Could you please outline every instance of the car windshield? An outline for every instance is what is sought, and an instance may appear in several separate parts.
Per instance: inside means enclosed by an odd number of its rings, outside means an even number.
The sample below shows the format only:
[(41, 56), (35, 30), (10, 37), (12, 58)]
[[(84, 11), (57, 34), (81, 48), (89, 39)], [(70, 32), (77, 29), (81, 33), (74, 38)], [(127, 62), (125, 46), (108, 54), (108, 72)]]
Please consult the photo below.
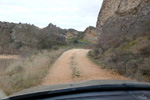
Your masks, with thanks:
[(47, 86), (59, 84), (66, 84), (79, 82), (93, 80), (114, 80), (123, 80), (125, 84), (127, 81), (142, 82), (150, 83), (150, 0), (62, 0), (64, 1), (58, 0), (0, 0), (0, 98), (8, 96), (23, 90), (38, 86)]

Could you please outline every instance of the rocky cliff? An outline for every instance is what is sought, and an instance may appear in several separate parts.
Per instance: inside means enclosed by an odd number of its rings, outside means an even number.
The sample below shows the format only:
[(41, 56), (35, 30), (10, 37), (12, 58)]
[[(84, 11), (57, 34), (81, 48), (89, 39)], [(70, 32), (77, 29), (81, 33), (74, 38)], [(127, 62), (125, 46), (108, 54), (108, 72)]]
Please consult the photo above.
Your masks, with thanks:
[(99, 35), (99, 38), (96, 46), (95, 47), (89, 54), (96, 62), (100, 64), (103, 68), (112, 69), (120, 74), (130, 78), (131, 79), (141, 81), (146, 81), (150, 82), (150, 61), (150, 9), (150, 0), (104, 0), (101, 10), (98, 17), (97, 25), (96, 30)]
[(126, 35), (137, 34), (142, 34), (150, 32), (150, 0), (104, 0), (101, 10), (98, 17), (97, 26), (97, 33), (101, 35), (101, 39), (108, 40), (106, 39), (111, 39), (112, 37), (121, 36), (124, 34)]

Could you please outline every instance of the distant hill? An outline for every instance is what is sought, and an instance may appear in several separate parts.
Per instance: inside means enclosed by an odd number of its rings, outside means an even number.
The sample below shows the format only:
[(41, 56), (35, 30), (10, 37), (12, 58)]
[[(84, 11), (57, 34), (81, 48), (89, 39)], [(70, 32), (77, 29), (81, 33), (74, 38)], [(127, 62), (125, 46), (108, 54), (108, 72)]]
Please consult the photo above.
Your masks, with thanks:
[[(74, 29), (63, 29), (54, 25), (51, 23), (46, 27), (42, 29), (37, 27), (38, 26), (22, 23), (14, 23), (4, 22), (0, 22), (0, 54), (12, 54), (21, 52), (28, 49), (47, 48), (51, 48), (53, 44), (54, 45), (58, 45), (62, 43), (65, 44), (66, 40), (72, 38), (83, 39), (94, 42), (93, 41), (93, 36), (95, 36), (95, 33), (92, 28), (88, 28), (89, 31), (85, 31), (85, 32), (78, 31)], [(91, 35), (91, 40), (89, 35)], [(54, 43), (49, 43), (52, 42)], [(95, 30), (95, 28), (93, 29)], [(89, 30), (91, 29), (91, 31)]]
[(48, 34), (48, 33), (59, 34), (66, 35), (67, 29), (60, 29), (62, 28), (55, 26), (57, 25), (53, 25), (51, 22), (48, 26), (40, 30), (40, 31)]

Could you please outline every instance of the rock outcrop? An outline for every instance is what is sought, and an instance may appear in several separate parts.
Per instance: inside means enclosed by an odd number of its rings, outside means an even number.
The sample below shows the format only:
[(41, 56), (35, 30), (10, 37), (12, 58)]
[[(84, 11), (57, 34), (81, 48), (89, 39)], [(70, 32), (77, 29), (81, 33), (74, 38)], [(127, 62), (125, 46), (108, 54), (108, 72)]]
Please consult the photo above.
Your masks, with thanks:
[[(51, 23), (46, 27), (42, 29), (39, 28), (33, 25), (22, 23), (14, 23), (4, 22), (0, 22), (0, 54), (12, 54), (17, 53), (21, 50), (30, 49), (28, 48), (35, 49), (36, 49), (39, 42), (40, 40), (41, 45), (46, 44), (45, 42), (41, 42), (45, 40), (44, 39), (42, 40), (39, 38), (47, 38), (48, 41), (52, 40), (50, 39), (55, 39), (52, 44), (55, 44), (57, 40), (58, 43), (63, 42), (61, 43), (66, 42), (67, 39), (73, 39), (71, 38), (78, 39), (84, 39), (93, 42), (95, 42), (96, 38), (96, 29), (93, 27), (88, 27), (84, 32), (75, 30), (76, 29), (63, 29), (54, 25)], [(52, 38), (53, 37), (55, 38)]]
[(63, 28), (57, 27), (57, 26), (52, 24), (51, 22), (48, 26), (40, 30), (42, 32), (49, 34), (49, 33), (54, 34), (61, 34), (66, 35), (67, 30), (65, 29), (61, 29)]
[(61, 35), (67, 39), (78, 38), (83, 38), (81, 37), (83, 34), (83, 32), (75, 30), (76, 29), (63, 29), (59, 27), (57, 27), (57, 26), (52, 24), (51, 22), (48, 26), (40, 30), (40, 33), (55, 34), (57, 34)]
[[(46, 37), (46, 36), (50, 38), (55, 39), (55, 41), (53, 42), (60, 41), (65, 42), (66, 40), (66, 34), (67, 30), (66, 29), (62, 29), (52, 24), (50, 24), (46, 27), (42, 29), (39, 28), (33, 25), (28, 24), (24, 24), (20, 23), (19, 24), (15, 23), (4, 22), (0, 22), (0, 54), (15, 54), (24, 51), (26, 49), (36, 49), (39, 42), (40, 41), (39, 38)], [(53, 44), (55, 44), (54, 42)]]
[(66, 37), (69, 39), (76, 38), (80, 38), (78, 36), (83, 33), (81, 32), (80, 32), (74, 29), (68, 29), (66, 33)]
[(97, 42), (97, 38), (98, 36), (96, 32), (96, 28), (92, 26), (89, 26), (89, 27), (85, 29), (84, 34), (84, 40), (90, 41), (94, 43), (96, 43)]
[(141, 81), (145, 81), (150, 82), (150, 61), (150, 9), (150, 0), (104, 0), (103, 5), (98, 17), (97, 27), (97, 32), (99, 35), (99, 39), (95, 47), (92, 51), (89, 52), (89, 55), (98, 63), (104, 68), (108, 69), (112, 69), (114, 71), (131, 79)]
[(33, 25), (25, 24), (23, 24), (19, 23), (21, 24), (12, 23), (4, 22), (0, 22), (0, 53), (12, 53), (17, 52), (16, 49), (20, 48), (24, 43), (24, 47), (28, 46), (33, 47), (34, 47), (37, 40), (36, 37), (37, 34), (40, 29), (37, 27)]
[(147, 33), (150, 32), (150, 0), (104, 0), (101, 10), (98, 17), (97, 26), (97, 33), (100, 34), (100, 38), (105, 41), (110, 40), (113, 38), (118, 36), (119, 37), (124, 35), (141, 34)]

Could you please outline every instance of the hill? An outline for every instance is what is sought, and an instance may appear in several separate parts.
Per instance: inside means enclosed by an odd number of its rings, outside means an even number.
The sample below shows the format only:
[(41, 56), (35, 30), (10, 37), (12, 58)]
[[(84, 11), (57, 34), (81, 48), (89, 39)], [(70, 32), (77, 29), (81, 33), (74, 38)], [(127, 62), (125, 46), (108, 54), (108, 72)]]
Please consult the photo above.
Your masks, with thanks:
[(103, 65), (104, 68), (113, 69), (113, 70), (118, 72), (123, 75), (127, 76), (140, 81), (142, 80), (146, 81), (150, 81), (150, 62), (149, 64), (150, 58), (150, 8), (149, 10), (150, 4), (150, 0), (104, 0), (101, 10), (98, 17), (97, 25), (96, 29), (99, 36), (98, 42), (95, 49), (90, 52), (89, 55), (99, 64)]
[[(38, 32), (40, 29), (37, 27), (33, 25), (25, 24), (18, 23), (20, 24), (12, 23), (4, 22), (0, 22), (0, 54), (11, 54), (20, 52), (17, 50), (19, 49), (24, 46), (24, 47), (28, 46), (33, 47), (35, 47), (37, 41), (36, 36)], [(20, 51), (22, 51), (21, 49)]]
[(17, 54), (24, 51), (34, 49), (42, 49), (50, 48), (56, 45), (62, 45), (66, 44), (68, 38), (69, 39), (73, 39), (71, 38), (78, 39), (82, 39), (90, 41), (94, 42), (93, 41), (93, 36), (97, 36), (95, 34), (95, 28), (87, 28), (85, 32), (74, 30), (76, 29), (63, 29), (54, 25), (51, 23), (46, 27), (42, 29), (37, 27), (38, 26), (28, 24), (20, 23), (18, 23), (0, 22), (0, 54)]

